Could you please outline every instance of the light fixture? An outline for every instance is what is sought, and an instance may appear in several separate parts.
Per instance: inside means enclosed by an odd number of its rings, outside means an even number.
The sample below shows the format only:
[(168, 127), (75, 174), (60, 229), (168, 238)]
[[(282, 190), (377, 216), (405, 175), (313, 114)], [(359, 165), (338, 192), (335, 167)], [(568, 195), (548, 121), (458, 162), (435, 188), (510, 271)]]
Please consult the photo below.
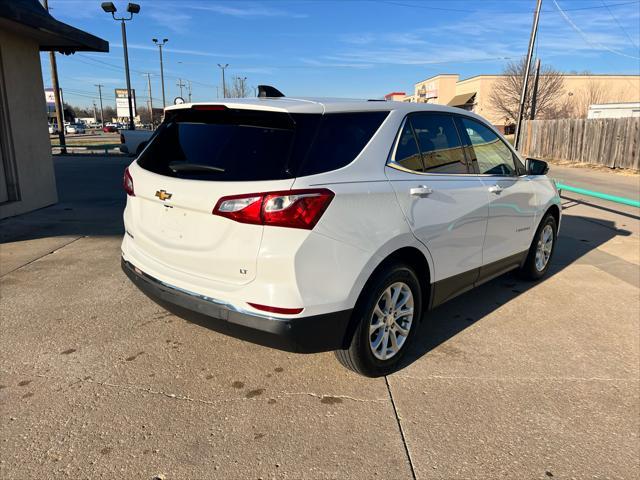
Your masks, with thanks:
[(113, 2), (104, 2), (101, 4), (101, 8), (107, 13), (109, 13), (114, 14), (117, 10)]

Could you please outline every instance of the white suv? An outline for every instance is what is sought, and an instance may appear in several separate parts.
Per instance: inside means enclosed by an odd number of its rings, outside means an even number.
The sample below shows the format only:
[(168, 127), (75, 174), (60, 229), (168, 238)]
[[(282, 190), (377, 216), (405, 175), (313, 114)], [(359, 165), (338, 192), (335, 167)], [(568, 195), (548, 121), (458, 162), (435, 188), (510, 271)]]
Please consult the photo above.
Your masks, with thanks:
[(515, 268), (531, 279), (541, 278), (549, 267), (561, 218), (560, 200), (554, 184), (546, 176), (546, 163), (528, 158), (524, 163), (510, 145), (482, 118), (470, 112), (439, 105), (375, 101), (351, 101), (280, 98), (258, 98), (168, 107), (165, 120), (144, 150), (125, 172), (124, 185), (128, 198), (124, 214), (125, 232), (122, 248), (122, 268), (140, 289), (171, 312), (258, 343), (298, 352), (336, 350), (339, 361), (362, 375), (377, 376), (393, 372), (413, 337), (424, 312), (477, 285)]

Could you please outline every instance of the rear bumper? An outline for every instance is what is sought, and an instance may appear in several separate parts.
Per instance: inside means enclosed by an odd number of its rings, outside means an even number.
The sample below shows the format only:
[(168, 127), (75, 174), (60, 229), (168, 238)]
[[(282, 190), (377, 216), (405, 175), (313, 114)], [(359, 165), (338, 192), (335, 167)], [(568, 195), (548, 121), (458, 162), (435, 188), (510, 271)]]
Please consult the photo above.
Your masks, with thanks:
[(344, 348), (352, 310), (348, 310), (307, 317), (298, 317), (289, 319), (257, 315), (240, 309), (223, 301), (207, 297), (172, 286), (146, 274), (123, 258), (121, 263), (123, 271), (136, 286), (151, 299), (172, 313), (187, 320), (229, 335), (258, 344), (292, 352), (311, 353), (334, 350)]

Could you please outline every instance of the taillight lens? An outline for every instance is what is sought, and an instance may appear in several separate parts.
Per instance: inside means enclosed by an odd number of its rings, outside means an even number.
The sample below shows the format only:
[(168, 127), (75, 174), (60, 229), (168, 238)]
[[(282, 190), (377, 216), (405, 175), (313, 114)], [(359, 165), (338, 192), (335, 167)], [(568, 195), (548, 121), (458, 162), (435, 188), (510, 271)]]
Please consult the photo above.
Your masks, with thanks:
[(124, 172), (123, 183), (123, 187), (128, 196), (135, 196), (133, 180), (129, 172), (128, 166)]
[(218, 202), (213, 210), (212, 214), (230, 218), (236, 222), (305, 229), (313, 229), (329, 205), (334, 196), (333, 192), (327, 189), (305, 189), (303, 190), (296, 190), (238, 195), (222, 197)]

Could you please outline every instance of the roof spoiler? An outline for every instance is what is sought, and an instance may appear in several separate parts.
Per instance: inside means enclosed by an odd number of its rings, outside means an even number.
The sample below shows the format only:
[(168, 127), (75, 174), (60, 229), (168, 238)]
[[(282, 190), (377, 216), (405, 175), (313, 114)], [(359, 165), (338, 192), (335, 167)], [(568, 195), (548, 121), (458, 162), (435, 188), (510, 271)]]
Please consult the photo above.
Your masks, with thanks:
[(267, 85), (258, 85), (258, 98), (276, 98), (285, 97), (284, 94), (274, 87)]

